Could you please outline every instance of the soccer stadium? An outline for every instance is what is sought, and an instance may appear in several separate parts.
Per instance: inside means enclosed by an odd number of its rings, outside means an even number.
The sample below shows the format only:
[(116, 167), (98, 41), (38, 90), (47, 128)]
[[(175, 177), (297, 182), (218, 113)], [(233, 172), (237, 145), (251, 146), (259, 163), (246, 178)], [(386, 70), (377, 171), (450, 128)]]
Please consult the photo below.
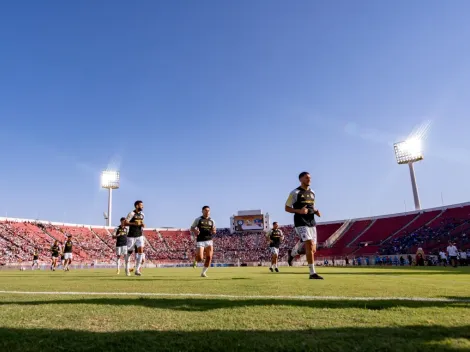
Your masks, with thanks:
[[(302, 258), (290, 267), (286, 264), (287, 252), (297, 241), (292, 225), (280, 226), (286, 236), (279, 250), (280, 273), (268, 272), (270, 257), (265, 231), (234, 231), (238, 221), (235, 215), (232, 228), (218, 229), (214, 237), (214, 255), (208, 278), (202, 279), (192, 266), (194, 240), (189, 229), (145, 229), (145, 259), (142, 278), (116, 275), (115, 241), (110, 227), (2, 218), (0, 224), (2, 301), (2, 351), (46, 351), (59, 345), (72, 350), (120, 350), (127, 348), (138, 350), (167, 350), (345, 350), (355, 346), (353, 350), (467, 350), (470, 333), (468, 315), (470, 302), (469, 269), (470, 242), (467, 234), (470, 229), (470, 203), (404, 213), (318, 224), (318, 250), (315, 256), (316, 268), (328, 280), (305, 286), (307, 274)], [(50, 246), (56, 240), (62, 243), (69, 234), (75, 243), (71, 271), (51, 272), (50, 267)], [(446, 254), (443, 262), (439, 252), (445, 252), (450, 240), (459, 248), (458, 262), (453, 266)], [(265, 218), (261, 213), (244, 211), (240, 218)], [(33, 253), (37, 250), (38, 264), (32, 268)]]
[(470, 121), (469, 0), (404, 0), (322, 0), (89, 1), (26, 0), (0, 2), (0, 148), (2, 152), (0, 179), (0, 352), (191, 351), (381, 351), (470, 351)]

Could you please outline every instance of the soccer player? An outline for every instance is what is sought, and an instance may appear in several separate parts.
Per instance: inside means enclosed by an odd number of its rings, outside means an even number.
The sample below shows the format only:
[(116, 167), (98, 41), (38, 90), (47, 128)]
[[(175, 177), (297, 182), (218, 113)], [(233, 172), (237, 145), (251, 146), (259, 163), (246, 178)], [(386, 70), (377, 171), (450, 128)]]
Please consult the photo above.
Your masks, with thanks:
[(58, 240), (55, 240), (53, 245), (51, 248), (52, 256), (51, 267), (50, 269), (54, 272), (57, 265), (57, 261), (59, 256), (60, 248)]
[(65, 241), (63, 252), (65, 261), (63, 270), (66, 271), (70, 271), (69, 266), (71, 264), (73, 256), (73, 248), (72, 235), (68, 233), (66, 243)]
[(129, 229), (127, 237), (127, 245), (128, 251), (125, 260), (125, 267), (126, 275), (130, 277), (129, 266), (129, 261), (133, 251), (134, 246), (138, 247), (137, 248), (136, 259), (136, 265), (135, 276), (141, 276), (141, 272), (140, 269), (142, 264), (144, 243), (143, 228), (145, 228), (144, 219), (144, 215), (143, 210), (144, 206), (142, 200), (137, 200), (134, 204), (135, 209), (128, 214), (125, 222), (125, 226), (129, 226)]
[(279, 249), (281, 241), (284, 239), (283, 232), (280, 230), (277, 222), (273, 222), (273, 228), (266, 235), (267, 238), (270, 244), (269, 247), (270, 247), (271, 257), (271, 265), (269, 269), (272, 273), (274, 269), (278, 273), (279, 272), (278, 265), (278, 261)]
[(196, 256), (195, 261), (193, 267), (195, 268), (198, 262), (202, 261), (205, 253), (205, 260), (204, 267), (201, 274), (201, 277), (207, 277), (207, 271), (210, 266), (213, 254), (213, 244), (212, 235), (216, 234), (216, 228), (215, 223), (210, 217), (210, 207), (205, 205), (202, 209), (202, 216), (196, 218), (191, 226), (191, 232), (197, 236), (196, 242)]
[(35, 248), (33, 253), (33, 257), (32, 270), (34, 270), (34, 266), (36, 265), (39, 270), (39, 266), (38, 262), (39, 256), (38, 250), (39, 249)]
[(120, 220), (120, 226), (117, 227), (114, 232), (112, 238), (117, 240), (116, 241), (116, 253), (117, 257), (116, 261), (117, 267), (117, 274), (120, 274), (121, 258), (121, 256), (126, 257), (128, 251), (127, 244), (127, 238), (128, 230), (126, 226), (125, 227), (126, 218), (122, 217)]
[(288, 197), (285, 207), (286, 212), (294, 214), (294, 225), (295, 231), (300, 240), (289, 253), (288, 262), (291, 266), (294, 257), (302, 253), (303, 249), (305, 252), (310, 271), (309, 279), (324, 279), (316, 273), (314, 262), (314, 253), (316, 252), (317, 238), (315, 215), (321, 217), (319, 210), (314, 208), (315, 202), (315, 193), (310, 189), (311, 177), (308, 172), (303, 172), (299, 174), (300, 186), (291, 192)]

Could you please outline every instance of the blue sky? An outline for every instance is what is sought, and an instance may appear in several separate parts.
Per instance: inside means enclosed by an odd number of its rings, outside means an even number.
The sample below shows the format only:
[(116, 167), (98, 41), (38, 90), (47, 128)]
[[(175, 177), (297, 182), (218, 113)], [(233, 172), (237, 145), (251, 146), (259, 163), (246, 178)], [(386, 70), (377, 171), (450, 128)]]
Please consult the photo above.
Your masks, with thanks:
[(188, 226), (204, 204), (211, 204), (213, 215), (219, 226), (228, 226), (230, 215), (242, 209), (261, 209), (282, 223), (291, 223), (291, 216), (283, 211), (288, 193), (298, 185), (297, 174), (305, 169), (311, 172), (318, 205), (324, 221), (397, 212), (413, 208), (408, 169), (394, 162), (392, 143), (405, 137), (419, 125), (429, 123), (424, 160), (415, 167), (423, 207), (441, 206), (441, 191), (446, 204), (469, 201), (470, 188), (470, 118), (470, 26), (468, 1), (246, 1), (43, 1), (8, 1), (0, 4), (0, 146), (2, 153), (0, 180), (0, 216), (31, 218), (103, 225), (102, 212), (106, 210), (107, 192), (99, 188), (99, 172), (108, 166), (121, 168), (122, 186), (114, 195), (114, 220), (131, 210), (135, 199), (144, 199), (148, 226)]

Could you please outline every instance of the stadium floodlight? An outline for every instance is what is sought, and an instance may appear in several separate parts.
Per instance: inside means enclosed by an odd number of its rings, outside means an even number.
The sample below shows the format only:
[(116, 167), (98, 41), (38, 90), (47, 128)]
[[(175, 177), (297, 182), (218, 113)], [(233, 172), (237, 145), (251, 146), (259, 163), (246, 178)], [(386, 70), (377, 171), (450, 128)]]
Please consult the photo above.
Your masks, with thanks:
[(111, 218), (112, 210), (112, 189), (118, 189), (120, 185), (120, 176), (119, 171), (109, 170), (104, 170), (101, 174), (101, 187), (107, 189), (108, 189), (108, 205), (107, 222), (107, 226), (111, 226), (112, 222), (112, 216)]
[(414, 163), (423, 160), (423, 155), (422, 140), (415, 137), (410, 138), (410, 139), (400, 142), (394, 144), (395, 155), (398, 164), (408, 164), (410, 172), (411, 181), (414, 200), (416, 210), (420, 210), (421, 208), (417, 185), (416, 180), (414, 169)]

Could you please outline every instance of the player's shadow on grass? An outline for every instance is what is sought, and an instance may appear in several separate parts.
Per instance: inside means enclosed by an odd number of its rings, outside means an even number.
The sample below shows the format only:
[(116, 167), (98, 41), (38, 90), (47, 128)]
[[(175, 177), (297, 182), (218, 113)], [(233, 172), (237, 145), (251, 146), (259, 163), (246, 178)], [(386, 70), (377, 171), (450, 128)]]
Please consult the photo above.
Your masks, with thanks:
[(335, 351), (469, 351), (470, 325), (454, 327), (434, 326), (368, 327), (340, 327), (308, 329), (300, 330), (296, 329), (275, 331), (259, 330), (222, 330), (176, 331), (143, 330), (131, 324), (125, 326), (125, 330), (110, 332), (96, 332), (69, 330), (10, 328), (0, 328), (0, 350), (11, 352), (34, 352), (63, 350), (68, 352), (79, 351), (130, 351), (135, 352), (170, 351)]
[[(410, 301), (389, 299), (375, 300), (366, 301), (362, 300), (358, 301), (336, 299), (324, 300), (303, 300), (281, 299), (228, 299), (172, 298), (160, 297), (162, 298), (149, 297), (131, 298), (123, 297), (107, 298), (88, 298), (64, 299), (21, 301), (6, 301), (0, 302), (0, 306), (5, 305), (33, 306), (44, 305), (92, 305), (115, 306), (137, 306), (156, 309), (171, 310), (191, 312), (195, 312), (208, 311), (220, 309), (232, 309), (252, 307), (270, 307), (274, 309), (281, 306), (288, 307), (294, 307), (318, 309), (343, 309), (352, 308), (378, 311), (396, 308), (424, 308), (428, 307), (437, 308), (455, 307), (462, 308), (470, 308), (470, 302), (461, 301), (457, 302)], [(455, 298), (462, 300), (462, 298)]]

